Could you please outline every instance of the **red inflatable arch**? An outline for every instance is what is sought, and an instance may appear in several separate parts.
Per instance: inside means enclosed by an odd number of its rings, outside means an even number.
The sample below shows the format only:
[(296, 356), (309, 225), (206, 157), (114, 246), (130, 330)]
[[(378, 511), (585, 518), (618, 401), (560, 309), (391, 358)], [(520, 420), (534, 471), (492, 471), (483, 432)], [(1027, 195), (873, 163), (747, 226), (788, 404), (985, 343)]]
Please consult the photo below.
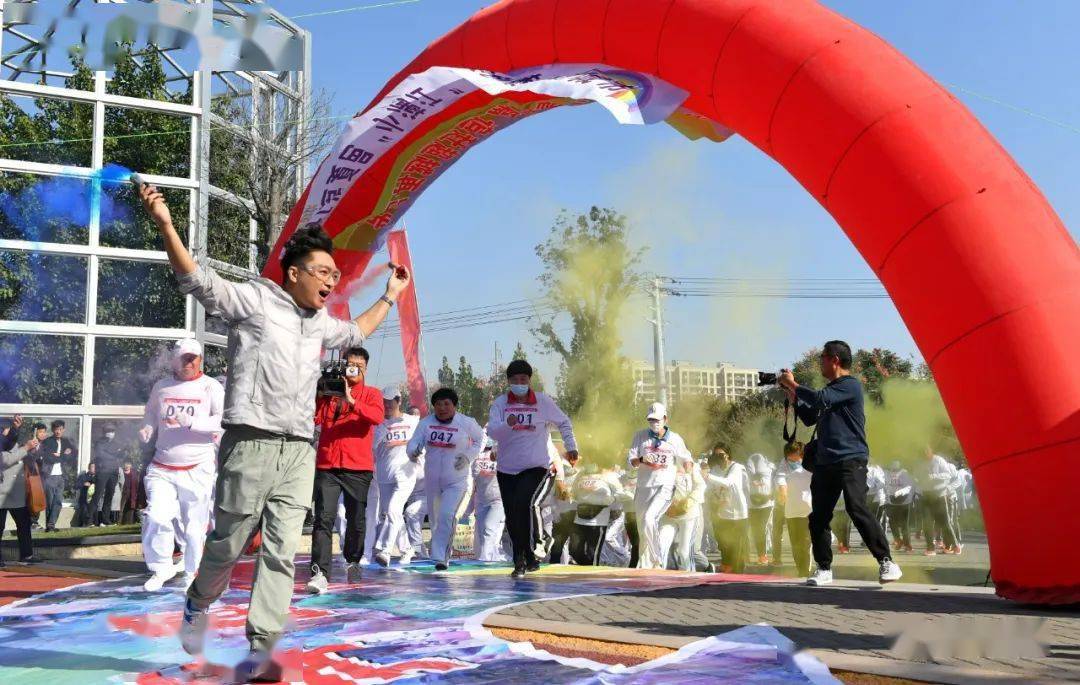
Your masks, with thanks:
[[(934, 374), (972, 468), (990, 542), (993, 577), (999, 594), (1022, 601), (1060, 603), (1080, 601), (1080, 520), (1071, 497), (1061, 495), (1059, 482), (1080, 460), (1080, 367), (1074, 359), (1080, 334), (1080, 251), (1039, 190), (965, 107), (906, 58), (875, 35), (811, 0), (502, 0), (439, 39), (394, 77), (362, 115), (370, 115), (410, 78), (437, 66), (516, 74), (545, 65), (592, 64), (649, 77), (687, 92), (680, 113), (714, 122), (741, 135), (781, 164), (830, 212), (884, 284)], [(320, 203), (338, 203), (321, 221), (344, 251), (347, 270), (362, 269), (364, 249), (409, 206), (406, 190), (418, 194), (441, 170), (425, 142), (439, 135), (466, 148), (517, 117), (576, 100), (513, 91), (498, 96), (475, 90), (432, 117), (380, 157), (351, 146), (336, 150), (320, 169), (323, 179), (356, 172), (330, 165), (338, 159), (380, 167), (379, 182), (364, 182), (337, 191), (313, 184), (292, 214), (286, 235)], [(395, 101), (434, 104), (423, 90), (403, 90)], [(417, 165), (428, 164), (426, 176), (407, 177)]]

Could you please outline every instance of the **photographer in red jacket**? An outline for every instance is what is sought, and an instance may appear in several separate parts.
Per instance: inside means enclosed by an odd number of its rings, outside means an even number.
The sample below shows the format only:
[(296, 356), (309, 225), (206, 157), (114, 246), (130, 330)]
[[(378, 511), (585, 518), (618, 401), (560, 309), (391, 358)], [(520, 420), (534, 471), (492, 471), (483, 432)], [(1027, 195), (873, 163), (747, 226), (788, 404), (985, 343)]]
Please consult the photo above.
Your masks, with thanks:
[(332, 560), (332, 534), (337, 513), (339, 497), (344, 493), (346, 517), (346, 531), (343, 546), (348, 583), (357, 583), (361, 576), (359, 562), (362, 554), (366, 530), (365, 510), (374, 467), (372, 447), (375, 427), (384, 420), (384, 407), (380, 389), (366, 386), (364, 380), (370, 355), (363, 347), (354, 347), (345, 352), (345, 396), (321, 395), (316, 399), (315, 424), (321, 428), (316, 458), (315, 491), (311, 562), (311, 579), (307, 585), (309, 593), (320, 594), (327, 591)]

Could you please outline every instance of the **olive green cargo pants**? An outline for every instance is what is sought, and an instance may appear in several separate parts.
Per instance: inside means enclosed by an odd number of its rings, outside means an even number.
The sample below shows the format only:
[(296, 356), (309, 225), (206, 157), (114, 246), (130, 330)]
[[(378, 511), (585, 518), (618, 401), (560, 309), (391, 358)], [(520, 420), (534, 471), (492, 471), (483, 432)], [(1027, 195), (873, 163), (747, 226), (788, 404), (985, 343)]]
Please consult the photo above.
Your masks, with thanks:
[(194, 608), (206, 609), (227, 590), (233, 568), (258, 526), (262, 534), (262, 546), (257, 555), (245, 633), (253, 649), (270, 651), (279, 638), (287, 621), (294, 583), (294, 558), (302, 533), (303, 522), (312, 497), (316, 454), (310, 442), (297, 438), (273, 437), (256, 430), (240, 427), (227, 429), (222, 438), (218, 457), (219, 469), (215, 499), (215, 528), (208, 536), (197, 577), (187, 593)]

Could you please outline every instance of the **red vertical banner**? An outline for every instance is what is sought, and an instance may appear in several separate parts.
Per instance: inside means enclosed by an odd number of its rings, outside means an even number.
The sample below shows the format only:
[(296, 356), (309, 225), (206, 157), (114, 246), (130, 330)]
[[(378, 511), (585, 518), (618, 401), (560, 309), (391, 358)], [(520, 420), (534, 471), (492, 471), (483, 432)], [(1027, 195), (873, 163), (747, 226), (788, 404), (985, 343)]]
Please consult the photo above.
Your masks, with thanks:
[(405, 363), (409, 393), (410, 405), (420, 409), (421, 416), (426, 416), (428, 412), (427, 389), (420, 358), (420, 322), (416, 292), (416, 276), (411, 259), (405, 227), (388, 233), (387, 242), (391, 262), (407, 267), (412, 275), (412, 282), (400, 296), (397, 302), (399, 318), (401, 341)]

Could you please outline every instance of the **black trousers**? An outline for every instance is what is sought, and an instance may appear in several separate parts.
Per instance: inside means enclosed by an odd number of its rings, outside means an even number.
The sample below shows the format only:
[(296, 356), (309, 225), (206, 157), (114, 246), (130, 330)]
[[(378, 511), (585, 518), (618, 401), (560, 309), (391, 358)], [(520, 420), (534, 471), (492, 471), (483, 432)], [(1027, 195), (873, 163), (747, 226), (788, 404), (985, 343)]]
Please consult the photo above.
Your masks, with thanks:
[(575, 564), (584, 566), (599, 565), (600, 553), (606, 536), (607, 526), (590, 526), (572, 523), (572, 532), (570, 540), (570, 554)]
[(774, 507), (766, 507), (764, 508), (751, 508), (749, 511), (749, 517), (751, 533), (754, 543), (756, 553), (759, 558), (769, 553), (769, 539)]
[(830, 523), (833, 517), (833, 510), (841, 494), (843, 494), (847, 513), (872, 555), (879, 561), (891, 558), (887, 539), (880, 525), (866, 508), (867, 482), (867, 460), (848, 460), (837, 463), (817, 465), (812, 475), (811, 484), (812, 512), (808, 518), (814, 559), (821, 570), (831, 570), (832, 557)]
[(544, 549), (542, 543), (545, 536), (541, 511), (541, 505), (553, 486), (554, 479), (547, 468), (539, 467), (525, 470), (516, 474), (496, 472), (505, 515), (505, 524), (511, 541), (513, 561), (515, 565), (528, 565), (538, 561), (537, 551)]
[(950, 515), (948, 497), (933, 497), (925, 495), (921, 499), (924, 510), (923, 515), (924, 535), (927, 542), (927, 549), (933, 548), (934, 532), (939, 530), (946, 549), (957, 544), (956, 533)]
[(553, 521), (552, 542), (549, 559), (549, 563), (555, 564), (561, 563), (562, 553), (563, 549), (571, 539), (575, 528), (575, 511), (569, 511), (562, 514)]
[(372, 478), (372, 471), (358, 471), (343, 469), (316, 470), (311, 562), (312, 571), (321, 570), (329, 579), (332, 562), (332, 536), (337, 515), (339, 497), (344, 494), (346, 521), (345, 538), (343, 542), (343, 554), (347, 563), (358, 563), (362, 555), (366, 531), (366, 512), (368, 493)]
[(16, 528), (18, 540), (20, 559), (25, 559), (33, 554), (31, 527), (31, 517), (28, 508), (24, 507), (7, 509), (0, 509), (0, 536), (1, 538), (6, 526), (7, 517), (9, 513), (14, 521)]
[(96, 476), (95, 492), (91, 507), (93, 518), (92, 523), (114, 524), (112, 513), (112, 503), (118, 483), (119, 475), (117, 469), (100, 473)]
[(637, 568), (639, 557), (639, 535), (636, 517), (636, 512), (630, 511), (624, 511), (625, 523), (625, 528), (630, 546), (630, 555), (629, 568)]
[(800, 576), (809, 576), (810, 572), (811, 545), (808, 519), (804, 517), (785, 519), (796, 568)]
[(887, 513), (888, 519), (894, 541), (902, 544), (907, 547), (911, 546), (910, 528), (909, 524), (911, 504), (896, 505), (888, 504), (885, 506)]
[(46, 525), (47, 529), (51, 529), (55, 528), (57, 522), (63, 505), (64, 479), (63, 475), (49, 475), (44, 478), (44, 491), (46, 502)]
[(744, 573), (748, 551), (748, 541), (749, 519), (732, 520), (714, 517), (713, 522), (714, 534), (720, 549), (721, 562), (722, 566), (732, 573)]
[(852, 520), (845, 510), (834, 510), (832, 520), (830, 524), (830, 529), (837, 539), (838, 545), (846, 548), (850, 548), (850, 536)]
[(773, 509), (771, 552), (771, 559), (773, 564), (778, 566), (782, 564), (783, 538), (783, 534), (786, 523), (785, 512), (785, 506), (777, 502)]

